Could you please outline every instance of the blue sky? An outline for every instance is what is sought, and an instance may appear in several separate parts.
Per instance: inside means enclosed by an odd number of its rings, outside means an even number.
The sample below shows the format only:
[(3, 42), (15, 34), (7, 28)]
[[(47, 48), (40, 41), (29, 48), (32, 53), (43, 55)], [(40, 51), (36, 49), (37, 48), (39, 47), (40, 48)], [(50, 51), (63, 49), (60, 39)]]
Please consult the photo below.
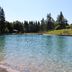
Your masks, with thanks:
[(60, 12), (61, 11), (62, 11), (65, 17), (65, 19), (66, 17), (70, 24), (71, 22), (72, 24), (72, 7), (71, 9), (72, 5), (72, 0), (0, 0), (0, 6), (3, 7), (3, 8), (5, 12), (5, 16), (7, 21), (13, 21), (18, 20), (23, 22), (25, 20), (34, 20), (32, 21), (39, 20), (40, 21), (43, 17), (46, 18), (47, 13), (51, 13), (53, 18), (56, 20), (57, 16)]

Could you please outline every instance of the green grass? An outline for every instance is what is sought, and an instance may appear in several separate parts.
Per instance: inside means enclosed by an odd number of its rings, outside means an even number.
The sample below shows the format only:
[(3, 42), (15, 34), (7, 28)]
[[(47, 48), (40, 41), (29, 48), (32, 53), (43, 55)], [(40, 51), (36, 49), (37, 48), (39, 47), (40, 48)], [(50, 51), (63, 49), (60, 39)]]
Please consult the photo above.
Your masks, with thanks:
[(72, 35), (72, 29), (64, 29), (60, 30), (55, 30), (49, 31), (45, 34), (49, 34), (58, 35)]

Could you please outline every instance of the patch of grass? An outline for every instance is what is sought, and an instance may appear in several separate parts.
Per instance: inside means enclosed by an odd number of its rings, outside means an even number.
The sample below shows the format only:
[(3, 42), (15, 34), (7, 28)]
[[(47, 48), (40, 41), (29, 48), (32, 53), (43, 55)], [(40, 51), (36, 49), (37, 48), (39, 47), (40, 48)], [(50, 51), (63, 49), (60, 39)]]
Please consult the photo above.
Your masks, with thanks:
[(62, 29), (60, 30), (56, 30), (48, 31), (47, 34), (59, 35), (72, 35), (72, 29)]

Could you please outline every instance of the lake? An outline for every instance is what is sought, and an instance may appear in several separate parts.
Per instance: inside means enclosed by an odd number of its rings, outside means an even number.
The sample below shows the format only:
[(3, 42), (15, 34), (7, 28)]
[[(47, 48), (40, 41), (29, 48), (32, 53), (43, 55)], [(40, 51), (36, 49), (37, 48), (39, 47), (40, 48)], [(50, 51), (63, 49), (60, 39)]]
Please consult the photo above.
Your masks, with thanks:
[(22, 72), (72, 72), (72, 37), (68, 36), (57, 36), (45, 35), (29, 34), (23, 34), (21, 35), (1, 35), (0, 38), (0, 62), (4, 64), (8, 65), (16, 69), (21, 71)]

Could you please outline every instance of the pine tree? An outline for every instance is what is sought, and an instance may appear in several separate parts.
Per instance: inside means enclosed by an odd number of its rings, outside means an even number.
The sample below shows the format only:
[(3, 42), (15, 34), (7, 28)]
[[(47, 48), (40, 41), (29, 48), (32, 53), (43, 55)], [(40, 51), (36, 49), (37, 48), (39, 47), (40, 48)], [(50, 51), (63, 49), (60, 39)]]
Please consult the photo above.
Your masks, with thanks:
[(67, 27), (66, 26), (67, 24), (68, 26), (67, 21), (64, 17), (62, 12), (61, 11), (59, 16), (58, 14), (57, 21), (56, 21), (58, 25), (59, 23), (59, 29), (63, 29)]
[(41, 29), (40, 27), (41, 31), (46, 31), (46, 26), (44, 18), (42, 18), (41, 23), (41, 27), (40, 25)]
[(3, 8), (0, 7), (0, 34), (5, 33), (5, 16)]
[(47, 13), (46, 25), (47, 26), (47, 30), (51, 30), (54, 29), (54, 22), (55, 22), (53, 18), (51, 17), (51, 13), (49, 13), (48, 15)]

